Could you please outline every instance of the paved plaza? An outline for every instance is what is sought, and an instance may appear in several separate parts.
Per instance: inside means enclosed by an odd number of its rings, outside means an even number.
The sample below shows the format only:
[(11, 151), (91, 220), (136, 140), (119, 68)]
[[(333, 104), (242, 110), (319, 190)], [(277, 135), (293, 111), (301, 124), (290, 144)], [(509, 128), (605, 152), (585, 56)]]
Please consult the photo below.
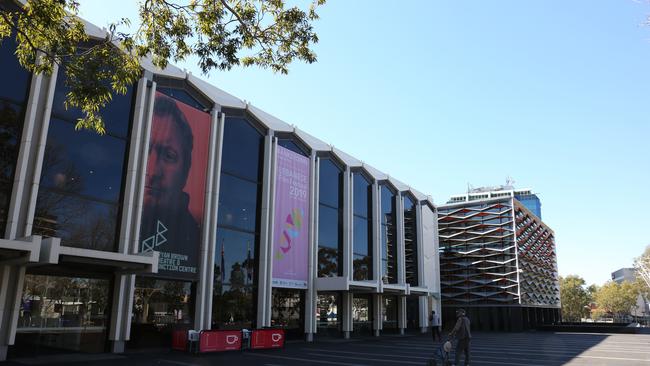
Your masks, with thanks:
[[(322, 340), (314, 343), (290, 342), (282, 350), (249, 351), (212, 354), (194, 356), (178, 352), (163, 351), (130, 353), (123, 355), (102, 354), (98, 355), (61, 355), (35, 358), (17, 359), (7, 362), (7, 365), (81, 365), (85, 363), (95, 365), (147, 365), (174, 366), (233, 365), (237, 366), (256, 365), (274, 366), (293, 365), (342, 365), (346, 366), (377, 365), (426, 365), (434, 350), (429, 334), (416, 336), (386, 336), (379, 338), (367, 338), (355, 340)], [(476, 332), (472, 341), (471, 365), (507, 365), (516, 366), (571, 365), (650, 365), (650, 335), (566, 333), (538, 332), (516, 333), (484, 333)]]

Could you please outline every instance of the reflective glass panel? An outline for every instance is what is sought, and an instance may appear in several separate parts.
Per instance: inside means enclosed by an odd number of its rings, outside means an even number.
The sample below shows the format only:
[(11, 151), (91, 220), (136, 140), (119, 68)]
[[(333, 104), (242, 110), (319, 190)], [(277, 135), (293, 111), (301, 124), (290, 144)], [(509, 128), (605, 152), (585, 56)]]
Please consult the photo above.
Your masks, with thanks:
[(221, 181), (219, 199), (218, 219), (219, 225), (236, 228), (252, 232), (256, 230), (257, 216), (256, 210), (258, 199), (259, 185), (255, 183), (226, 174), (221, 175)]
[(405, 260), (406, 282), (413, 286), (418, 286), (419, 282), (418, 265), (417, 235), (416, 214), (417, 207), (409, 196), (404, 196), (404, 227), (405, 249)]
[(16, 352), (31, 355), (59, 352), (63, 350), (90, 353), (104, 352), (106, 343), (110, 312), (112, 287), (109, 280), (86, 278), (27, 274), (25, 278), (16, 333)]
[(25, 106), (27, 102), (30, 83), (30, 73), (20, 66), (14, 53), (16, 45), (13, 37), (5, 37), (0, 44), (0, 69), (2, 73), (2, 81), (0, 85), (0, 233), (4, 233), (13, 184), (14, 174), (23, 127)]
[(326, 204), (331, 207), (338, 208), (342, 206), (342, 188), (343, 178), (341, 169), (330, 159), (320, 159), (319, 178), (319, 202)]
[(277, 288), (272, 288), (272, 320), (271, 325), (275, 327), (280, 327), (285, 330), (288, 339), (299, 339), (304, 337), (304, 291), (291, 289)]
[(317, 299), (317, 307), (316, 318), (318, 330), (318, 335), (323, 334), (333, 336), (339, 335), (342, 329), (342, 314), (340, 313), (341, 305), (341, 298), (340, 294), (335, 292), (329, 293), (320, 293), (319, 291)]
[(261, 159), (263, 152), (263, 135), (256, 129), (244, 118), (231, 117), (227, 117), (225, 122), (223, 151), (222, 152), (222, 171), (226, 172), (239, 177), (248, 179), (252, 181), (258, 181), (261, 170)]
[(353, 330), (354, 334), (370, 334), (372, 331), (372, 303), (370, 295), (360, 295), (354, 294), (352, 302), (352, 308)]

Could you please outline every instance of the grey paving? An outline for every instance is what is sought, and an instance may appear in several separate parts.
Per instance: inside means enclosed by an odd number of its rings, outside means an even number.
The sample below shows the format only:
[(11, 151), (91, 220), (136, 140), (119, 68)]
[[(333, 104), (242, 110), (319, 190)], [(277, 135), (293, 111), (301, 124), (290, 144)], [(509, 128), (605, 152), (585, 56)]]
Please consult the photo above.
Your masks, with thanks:
[[(309, 365), (426, 365), (439, 343), (434, 345), (429, 335), (355, 339), (343, 342), (339, 340), (321, 340), (314, 343), (290, 342), (282, 350), (248, 351), (201, 355), (195, 356), (177, 352), (164, 351), (128, 353), (116, 358), (104, 359), (98, 357), (91, 360), (74, 355), (67, 359), (53, 358), (46, 364), (55, 365), (81, 365), (86, 362), (95, 365), (151, 365), (174, 366), (232, 365), (241, 366), (253, 365), (276, 366)], [(535, 366), (557, 365), (650, 365), (650, 334), (629, 335), (625, 334), (606, 334), (529, 332), (525, 333), (475, 333), (471, 345), (471, 365)], [(34, 359), (18, 359), (7, 362), (6, 365), (17, 365), (34, 364)]]

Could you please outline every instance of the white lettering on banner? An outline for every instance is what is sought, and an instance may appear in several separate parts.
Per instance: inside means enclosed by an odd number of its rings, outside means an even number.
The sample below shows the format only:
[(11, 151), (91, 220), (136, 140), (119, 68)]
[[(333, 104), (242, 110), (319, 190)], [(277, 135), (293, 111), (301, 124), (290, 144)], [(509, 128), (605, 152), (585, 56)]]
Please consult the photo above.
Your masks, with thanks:
[(181, 266), (182, 262), (189, 260), (187, 255), (165, 252), (160, 252), (159, 261), (159, 269), (186, 273), (197, 273), (197, 268), (193, 266)]

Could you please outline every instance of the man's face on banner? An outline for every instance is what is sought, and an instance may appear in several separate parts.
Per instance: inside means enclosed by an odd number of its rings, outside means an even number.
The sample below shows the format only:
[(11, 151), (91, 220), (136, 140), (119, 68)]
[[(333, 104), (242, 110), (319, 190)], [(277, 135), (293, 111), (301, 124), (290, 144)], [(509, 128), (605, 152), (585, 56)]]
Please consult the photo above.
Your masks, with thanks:
[(187, 157), (183, 156), (182, 142), (180, 138), (181, 132), (171, 116), (155, 116), (152, 123), (145, 187), (144, 205), (148, 208), (157, 207), (170, 207), (177, 202), (187, 179), (184, 169), (184, 162)]

